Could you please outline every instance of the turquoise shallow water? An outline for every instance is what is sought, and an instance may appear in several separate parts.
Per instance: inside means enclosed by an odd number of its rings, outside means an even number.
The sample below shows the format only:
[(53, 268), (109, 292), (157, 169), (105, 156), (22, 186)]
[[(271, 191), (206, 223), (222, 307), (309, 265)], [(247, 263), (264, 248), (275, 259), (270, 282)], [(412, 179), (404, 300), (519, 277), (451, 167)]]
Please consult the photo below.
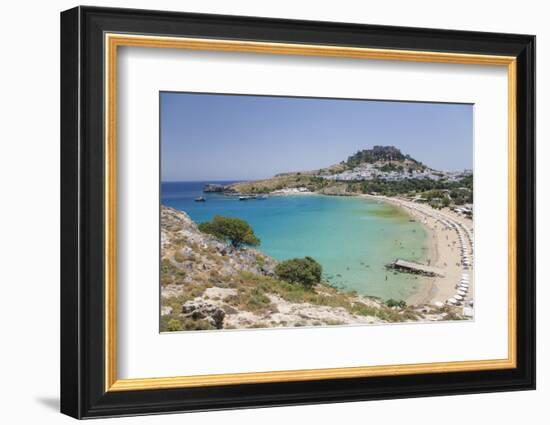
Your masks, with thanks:
[[(279, 260), (310, 255), (322, 264), (325, 278), (338, 287), (381, 298), (407, 299), (421, 285), (420, 280), (413, 275), (397, 274), (387, 271), (384, 265), (398, 258), (416, 261), (425, 261), (427, 254), (427, 235), (419, 223), (409, 221), (409, 216), (400, 209), (389, 204), (360, 198), (314, 195), (270, 197), (266, 200), (239, 201), (235, 198), (214, 194), (202, 194), (203, 182), (185, 182), (181, 183), (162, 183), (161, 203), (186, 212), (198, 223), (211, 219), (215, 214), (241, 218), (249, 222), (261, 240), (260, 250)], [(208, 200), (203, 203), (194, 202), (195, 198), (202, 195)]]

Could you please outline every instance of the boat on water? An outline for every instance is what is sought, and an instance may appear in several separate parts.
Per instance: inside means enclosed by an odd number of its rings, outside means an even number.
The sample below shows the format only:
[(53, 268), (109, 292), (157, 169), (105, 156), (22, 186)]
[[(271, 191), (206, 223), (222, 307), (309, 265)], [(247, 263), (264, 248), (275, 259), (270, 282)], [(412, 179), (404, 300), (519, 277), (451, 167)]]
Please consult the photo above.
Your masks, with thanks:
[(195, 202), (204, 202), (207, 200), (203, 197), (201, 196), (197, 198), (195, 198)]
[(239, 201), (245, 201), (255, 199), (257, 199), (257, 196), (253, 195), (241, 195), (243, 196), (239, 196)]

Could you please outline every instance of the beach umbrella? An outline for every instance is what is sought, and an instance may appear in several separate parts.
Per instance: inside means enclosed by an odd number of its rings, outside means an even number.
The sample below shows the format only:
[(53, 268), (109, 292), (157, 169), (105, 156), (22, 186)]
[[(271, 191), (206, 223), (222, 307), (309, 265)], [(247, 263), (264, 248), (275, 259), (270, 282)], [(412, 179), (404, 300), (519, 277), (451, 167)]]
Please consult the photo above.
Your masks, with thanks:
[(463, 297), (465, 297), (467, 294), (467, 292), (463, 290), (459, 289), (457, 292), (457, 294)]
[(462, 301), (464, 298), (463, 296), (456, 294), (458, 295), (455, 295), (451, 298), (453, 298), (458, 302)]
[(449, 304), (455, 305), (457, 302), (457, 300), (453, 298), (449, 298), (447, 301), (448, 305)]

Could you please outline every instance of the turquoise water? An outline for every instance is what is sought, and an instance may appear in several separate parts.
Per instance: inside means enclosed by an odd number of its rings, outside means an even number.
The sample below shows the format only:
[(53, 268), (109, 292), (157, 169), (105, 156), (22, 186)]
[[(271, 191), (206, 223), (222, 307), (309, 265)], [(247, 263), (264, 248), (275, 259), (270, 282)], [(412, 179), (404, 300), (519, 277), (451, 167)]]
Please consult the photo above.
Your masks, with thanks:
[[(244, 219), (251, 225), (261, 241), (260, 250), (277, 259), (282, 260), (296, 257), (311, 256), (322, 264), (325, 278), (338, 287), (381, 298), (407, 299), (422, 284), (415, 275), (397, 274), (386, 270), (384, 266), (397, 258), (415, 261), (425, 261), (427, 254), (427, 235), (419, 223), (409, 221), (409, 216), (400, 209), (386, 203), (360, 198), (313, 195), (291, 196), (274, 196), (264, 200), (240, 201), (236, 198), (215, 194), (202, 194), (203, 182), (181, 183), (162, 183), (162, 204), (187, 212), (194, 221), (199, 222), (210, 220), (216, 214)], [(197, 196), (204, 196), (207, 200), (202, 203), (193, 202)]]

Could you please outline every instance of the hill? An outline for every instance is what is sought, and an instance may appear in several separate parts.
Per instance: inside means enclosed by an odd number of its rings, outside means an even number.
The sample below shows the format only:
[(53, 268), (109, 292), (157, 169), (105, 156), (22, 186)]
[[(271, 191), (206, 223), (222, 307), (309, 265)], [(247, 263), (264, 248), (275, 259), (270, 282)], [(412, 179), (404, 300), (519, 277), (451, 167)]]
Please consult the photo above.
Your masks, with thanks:
[(334, 195), (349, 195), (353, 194), (378, 192), (388, 195), (421, 193), (432, 190), (466, 189), (471, 192), (457, 194), (455, 199), (457, 203), (471, 202), (472, 176), (471, 171), (441, 171), (433, 169), (393, 146), (375, 146), (371, 149), (361, 150), (350, 156), (344, 161), (322, 169), (306, 171), (301, 171), (278, 174), (271, 178), (255, 181), (239, 183), (232, 185), (230, 191), (249, 194), (262, 193), (284, 193), (286, 189), (301, 188), (311, 192)]
[(408, 160), (411, 162), (416, 163), (421, 165), (421, 163), (413, 159), (408, 155), (402, 154), (400, 150), (393, 146), (375, 146), (371, 149), (361, 150), (349, 157), (346, 162), (346, 166), (353, 167), (359, 165), (362, 163), (375, 163), (380, 161), (389, 162), (393, 161), (402, 162)]

